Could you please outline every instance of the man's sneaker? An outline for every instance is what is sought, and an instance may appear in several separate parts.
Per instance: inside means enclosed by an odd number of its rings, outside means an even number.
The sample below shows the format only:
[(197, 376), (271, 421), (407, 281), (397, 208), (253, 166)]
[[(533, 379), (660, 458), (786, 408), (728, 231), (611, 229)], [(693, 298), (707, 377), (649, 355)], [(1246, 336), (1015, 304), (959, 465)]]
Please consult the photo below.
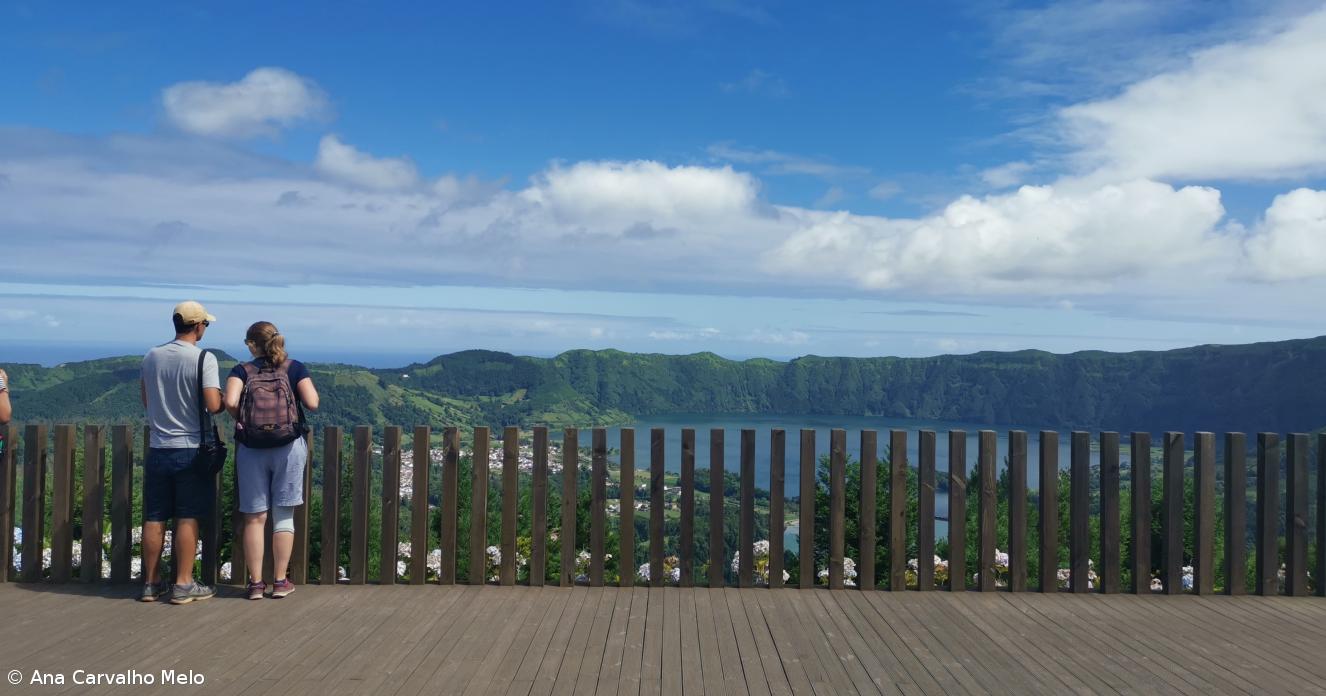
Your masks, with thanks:
[(274, 598), (282, 598), (287, 596), (295, 591), (295, 585), (288, 579), (284, 578), (274, 582), (272, 596)]
[(250, 582), (247, 586), (249, 600), (260, 600), (264, 598), (266, 587), (265, 583), (261, 581), (256, 582)]
[(145, 602), (153, 602), (163, 595), (169, 592), (169, 585), (164, 582), (156, 583), (144, 583), (140, 601)]
[(214, 589), (196, 581), (188, 585), (173, 585), (170, 600), (170, 604), (180, 605), (211, 598), (214, 594)]

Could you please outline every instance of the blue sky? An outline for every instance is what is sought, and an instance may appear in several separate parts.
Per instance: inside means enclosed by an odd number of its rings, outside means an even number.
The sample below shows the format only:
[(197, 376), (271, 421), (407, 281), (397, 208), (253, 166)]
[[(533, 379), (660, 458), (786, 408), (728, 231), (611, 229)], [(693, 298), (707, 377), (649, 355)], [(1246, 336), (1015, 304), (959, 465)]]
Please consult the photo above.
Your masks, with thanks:
[(543, 355), (580, 347), (676, 353), (710, 350), (729, 356), (920, 355), (987, 350), (1130, 350), (1314, 336), (1323, 333), (1317, 299), (1326, 287), (1326, 6), (1320, 2), (994, 2), (899, 4), (586, 1), (488, 6), (317, 4), (125, 7), (0, 3), (0, 361), (62, 359), (138, 350), (159, 338), (174, 300), (199, 298), (223, 319), (210, 338), (235, 353), (248, 322), (272, 319), (310, 356), (392, 362), (474, 347)]

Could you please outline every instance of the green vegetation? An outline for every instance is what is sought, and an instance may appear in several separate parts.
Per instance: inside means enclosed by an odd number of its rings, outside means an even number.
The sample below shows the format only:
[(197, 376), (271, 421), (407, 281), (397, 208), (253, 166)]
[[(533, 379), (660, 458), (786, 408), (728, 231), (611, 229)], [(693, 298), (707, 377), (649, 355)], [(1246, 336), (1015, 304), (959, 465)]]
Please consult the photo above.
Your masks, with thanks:
[[(398, 424), (599, 426), (626, 423), (634, 416), (679, 413), (860, 415), (1048, 427), (1172, 430), (1306, 431), (1322, 426), (1321, 394), (1326, 394), (1326, 337), (1233, 346), (1204, 346), (1159, 352), (1053, 354), (1037, 351), (914, 358), (832, 358), (808, 356), (785, 362), (760, 359), (736, 362), (708, 353), (680, 356), (577, 350), (547, 360), (479, 350), (459, 352), (397, 369), (370, 369), (334, 364), (309, 365), (323, 395), (323, 410), (312, 418), (314, 425)], [(127, 356), (44, 368), (32, 365), (10, 366), (15, 413), (25, 421), (127, 422), (142, 419), (137, 386), (139, 359)]]

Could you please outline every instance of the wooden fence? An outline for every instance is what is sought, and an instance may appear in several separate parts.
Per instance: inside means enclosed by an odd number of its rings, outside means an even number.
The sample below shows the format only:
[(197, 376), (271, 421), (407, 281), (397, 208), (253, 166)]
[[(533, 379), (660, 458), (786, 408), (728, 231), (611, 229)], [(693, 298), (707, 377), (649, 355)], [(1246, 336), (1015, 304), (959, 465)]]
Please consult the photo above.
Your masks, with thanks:
[[(1071, 432), (1068, 491), (1059, 490), (1059, 433), (1039, 432), (1039, 548), (1028, 548), (1028, 434), (1011, 430), (1004, 454), (1008, 470), (1008, 591), (1028, 591), (1028, 555), (1039, 553), (1039, 591), (1059, 591), (1059, 495), (1069, 497), (1069, 591), (1152, 594), (1151, 436), (1132, 432), (1130, 467), (1132, 516), (1130, 558), (1120, 557), (1120, 434), (1099, 432), (1099, 585), (1088, 589), (1091, 516), (1091, 433)], [(0, 558), (10, 559), (17, 468), (23, 472), (21, 582), (44, 580), (43, 547), (50, 538), (49, 582), (71, 580), (74, 505), (82, 504), (83, 537), (98, 542), (81, 544), (81, 582), (96, 582), (101, 578), (105, 486), (110, 485), (110, 581), (130, 582), (132, 472), (148, 441), (135, 451), (131, 426), (109, 427), (109, 484), (106, 427), (83, 427), (83, 471), (74, 471), (77, 427), (55, 425), (53, 454), (46, 424), (23, 428), (23, 457), (18, 463), (18, 428), (9, 425), (9, 449), (0, 466)], [(1284, 554), (1280, 545), (1281, 440), (1276, 433), (1256, 435), (1255, 593), (1280, 594), (1280, 563), (1284, 565), (1283, 593), (1297, 597), (1308, 594), (1309, 435), (1289, 434), (1285, 441)], [(860, 525), (856, 586), (863, 590), (906, 590), (908, 431), (888, 432), (888, 462), (881, 467), (876, 431), (860, 431), (860, 519), (876, 521), (886, 512), (888, 539), (876, 539), (876, 524)], [(976, 572), (979, 591), (995, 591), (998, 440), (994, 431), (979, 431), (977, 454), (977, 568), (966, 568), (967, 434), (948, 431), (949, 577), (949, 590), (965, 590), (968, 574)], [(469, 539), (458, 539), (461, 435), (457, 428), (444, 429), (441, 464), (439, 583), (484, 584), (488, 499), (490, 430), (474, 428)], [(350, 518), (348, 583), (367, 585), (374, 440), (370, 426), (354, 427), (347, 472), (341, 427), (325, 428), (320, 452), (306, 469), (306, 495), (312, 494), (312, 469), (321, 469), (323, 519)], [(1216, 499), (1216, 435), (1198, 431), (1193, 442), (1194, 502), (1193, 593), (1213, 593), (1216, 563), (1213, 554), (1217, 512), (1225, 517), (1224, 567), (1241, 574), (1224, 582), (1225, 593), (1244, 593), (1246, 485), (1226, 485), (1222, 502)], [(608, 448), (606, 429), (591, 430), (589, 538), (575, 538), (576, 506), (562, 506), (559, 585), (576, 584), (576, 553), (589, 551), (588, 585), (604, 585), (608, 530), (606, 499)], [(1183, 432), (1163, 434), (1159, 576), (1166, 594), (1183, 592), (1186, 447)], [(918, 431), (916, 589), (935, 590), (936, 431)], [(502, 431), (499, 584), (516, 585), (520, 431), (512, 426)], [(836, 428), (829, 439), (828, 588), (844, 588), (847, 432)], [(799, 432), (799, 588), (815, 586), (816, 430)], [(756, 431), (740, 430), (737, 586), (754, 586)], [(537, 426), (532, 433), (530, 564), (543, 569), (549, 554), (549, 429)], [(652, 429), (646, 478), (650, 495), (648, 538), (649, 586), (664, 585), (664, 511), (665, 431)], [(693, 583), (696, 509), (695, 429), (681, 430), (678, 559), (682, 587)], [(768, 586), (783, 587), (786, 431), (771, 431)], [(403, 430), (390, 426), (383, 431), (381, 463), (381, 549), (397, 550)], [(620, 430), (620, 560), (635, 557), (635, 430)], [(724, 549), (724, 429), (710, 430), (709, 549)], [(1315, 579), (1326, 578), (1326, 436), (1322, 434), (1316, 447)], [(424, 584), (429, 532), (429, 506), (411, 505), (409, 583)], [(432, 463), (429, 426), (413, 429), (413, 496), (428, 501)], [(578, 429), (565, 429), (562, 444), (562, 500), (577, 500), (581, 451)], [(220, 513), (202, 524), (202, 579), (217, 581), (222, 522)], [(1246, 482), (1247, 443), (1243, 433), (1226, 433), (1223, 450), (1224, 481)], [(308, 505), (298, 507), (291, 579), (306, 583), (310, 558)], [(320, 582), (338, 582), (337, 554), (327, 553), (320, 558)], [(321, 549), (339, 549), (339, 524), (322, 524)], [(709, 562), (708, 586), (724, 586), (724, 556)], [(466, 542), (472, 561), (466, 578), (457, 576), (457, 546)], [(340, 510), (341, 476), (351, 477), (351, 511)], [(385, 558), (377, 583), (397, 582), (394, 558)], [(233, 544), (232, 577), (244, 578), (242, 549)], [(889, 568), (875, 568), (876, 544), (888, 544)], [(889, 501), (876, 500), (877, 476), (889, 476)], [(52, 486), (49, 536), (45, 531), (47, 482)], [(631, 563), (619, 575), (623, 587), (636, 582)], [(12, 580), (10, 562), (0, 563), (0, 581)], [(1131, 568), (1132, 587), (1121, 586), (1123, 564)], [(75, 477), (82, 477), (82, 501), (75, 501)], [(533, 572), (528, 583), (542, 586), (545, 573)], [(1316, 595), (1326, 595), (1326, 582), (1316, 583)]]

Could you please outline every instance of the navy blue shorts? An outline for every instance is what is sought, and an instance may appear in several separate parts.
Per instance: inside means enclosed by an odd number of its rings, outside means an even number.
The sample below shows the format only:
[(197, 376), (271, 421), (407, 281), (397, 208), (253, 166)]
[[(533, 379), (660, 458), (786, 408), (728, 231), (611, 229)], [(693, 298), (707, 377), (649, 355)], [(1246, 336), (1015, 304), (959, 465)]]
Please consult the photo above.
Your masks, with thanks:
[(215, 494), (213, 478), (195, 472), (193, 464), (196, 448), (150, 448), (145, 465), (144, 498), (143, 506), (145, 522), (164, 522), (171, 519), (186, 519), (205, 520), (211, 515)]

